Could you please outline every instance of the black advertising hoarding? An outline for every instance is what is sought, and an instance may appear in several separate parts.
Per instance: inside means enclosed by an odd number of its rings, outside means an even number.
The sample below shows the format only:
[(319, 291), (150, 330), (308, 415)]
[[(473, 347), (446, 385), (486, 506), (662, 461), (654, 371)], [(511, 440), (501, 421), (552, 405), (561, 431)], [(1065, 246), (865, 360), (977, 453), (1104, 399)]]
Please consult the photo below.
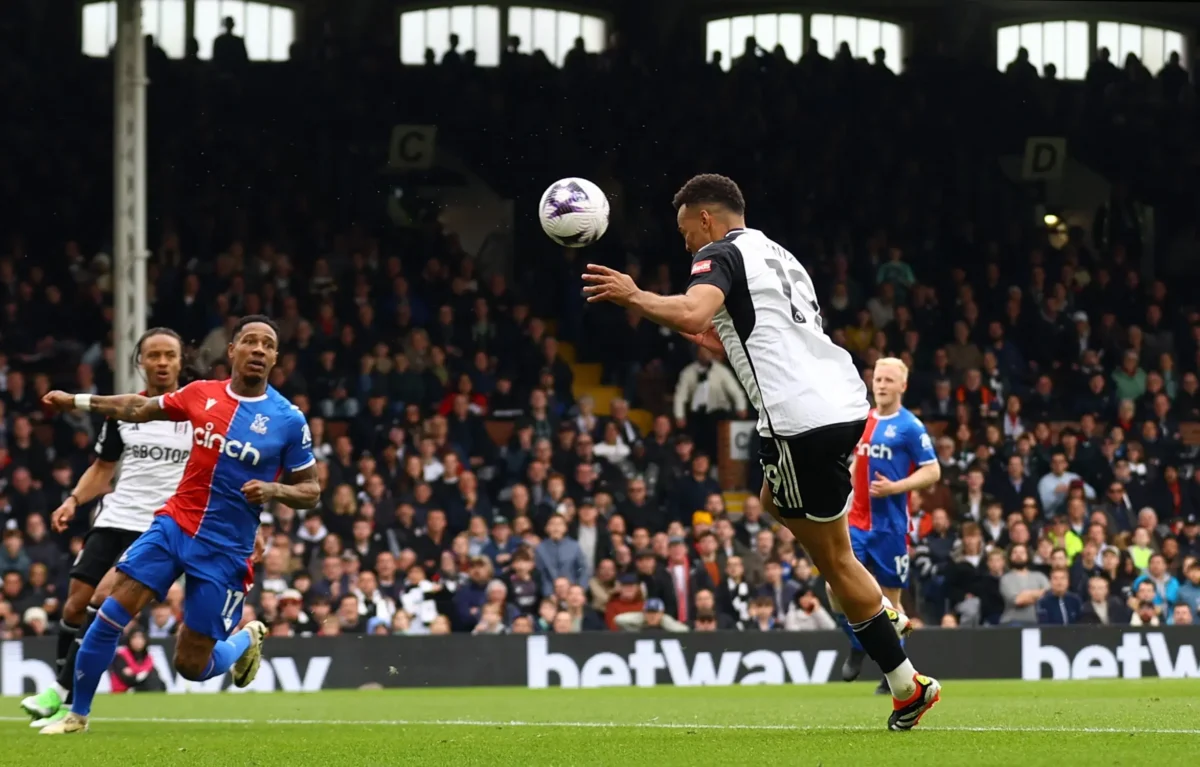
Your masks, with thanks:
[[(264, 647), (268, 659), (249, 691), (310, 691), (367, 686), (411, 687), (516, 686), (534, 688), (563, 687), (575, 688), (781, 684), (820, 684), (840, 680), (840, 667), (848, 648), (841, 632), (723, 632), (699, 634), (588, 633), (575, 635), (394, 637), (358, 636), (299, 639), (269, 639)], [(908, 651), (919, 670), (943, 679), (985, 679), (1200, 678), (1197, 656), (1200, 627), (1172, 627), (1146, 630), (1118, 627), (1049, 627), (917, 631), (908, 642)], [(0, 641), (0, 695), (19, 696), (53, 684), (54, 639)], [(151, 650), (154, 665), (168, 692), (214, 693), (229, 688), (228, 677), (195, 684), (178, 677), (170, 666), (171, 643), (155, 643)], [(868, 663), (863, 679), (875, 677)]]

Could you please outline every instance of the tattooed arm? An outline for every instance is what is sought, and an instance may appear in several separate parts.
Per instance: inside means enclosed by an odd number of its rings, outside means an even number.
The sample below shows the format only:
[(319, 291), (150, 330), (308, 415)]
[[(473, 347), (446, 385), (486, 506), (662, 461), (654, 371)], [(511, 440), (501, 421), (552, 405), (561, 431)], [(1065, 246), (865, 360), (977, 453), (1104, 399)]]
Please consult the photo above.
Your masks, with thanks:
[(249, 480), (242, 488), (242, 492), (250, 503), (261, 504), (274, 500), (295, 509), (310, 509), (316, 507), (320, 499), (321, 489), (315, 464), (310, 466), (288, 473), (283, 482), (264, 482), (260, 480)]
[(106, 396), (98, 395), (74, 395), (60, 391), (51, 391), (42, 398), (44, 403), (60, 411), (85, 410), (121, 421), (139, 423), (160, 420), (177, 420), (164, 411), (158, 398), (152, 398), (137, 394), (130, 394)]

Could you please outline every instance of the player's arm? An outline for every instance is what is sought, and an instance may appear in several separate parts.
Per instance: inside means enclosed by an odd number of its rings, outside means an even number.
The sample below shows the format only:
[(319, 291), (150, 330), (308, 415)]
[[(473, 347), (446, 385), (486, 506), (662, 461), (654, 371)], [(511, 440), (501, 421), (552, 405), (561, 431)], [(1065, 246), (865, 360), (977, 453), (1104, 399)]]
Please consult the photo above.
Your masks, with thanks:
[(174, 417), (163, 408), (159, 398), (152, 398), (137, 394), (111, 395), (71, 394), (60, 391), (52, 391), (43, 396), (43, 403), (63, 412), (74, 411), (92, 412), (121, 421), (139, 423), (160, 420), (187, 420), (184, 418)]
[(310, 509), (318, 506), (321, 490), (316, 465), (316, 460), (312, 453), (312, 438), (310, 429), (303, 416), (299, 416), (290, 423), (294, 430), (283, 456), (283, 465), (286, 471), (283, 482), (265, 482), (261, 480), (251, 480), (243, 485), (242, 492), (250, 503), (262, 504), (274, 499), (295, 509)]
[(82, 474), (71, 493), (51, 515), (51, 526), (56, 533), (63, 533), (73, 519), (79, 507), (86, 504), (109, 491), (116, 471), (116, 463), (102, 459), (97, 459)]
[(295, 509), (310, 509), (317, 506), (320, 498), (321, 489), (315, 464), (286, 474), (283, 482), (265, 482), (261, 480), (250, 480), (243, 485), (242, 492), (249, 502), (256, 504), (265, 504), (273, 499)]
[(905, 452), (914, 463), (918, 464), (918, 468), (907, 477), (899, 480), (889, 480), (877, 471), (874, 479), (871, 483), (870, 492), (871, 497), (884, 497), (926, 489), (939, 481), (941, 477), (940, 463), (933, 448), (932, 441), (922, 426), (918, 425), (905, 444)]
[(680, 295), (665, 296), (639, 289), (628, 275), (600, 265), (590, 264), (582, 278), (586, 284), (583, 291), (589, 302), (607, 301), (635, 309), (654, 322), (690, 336), (706, 334), (733, 284), (735, 268), (731, 253), (719, 248), (712, 248), (711, 253), (707, 250), (693, 262), (690, 284), (686, 292)]

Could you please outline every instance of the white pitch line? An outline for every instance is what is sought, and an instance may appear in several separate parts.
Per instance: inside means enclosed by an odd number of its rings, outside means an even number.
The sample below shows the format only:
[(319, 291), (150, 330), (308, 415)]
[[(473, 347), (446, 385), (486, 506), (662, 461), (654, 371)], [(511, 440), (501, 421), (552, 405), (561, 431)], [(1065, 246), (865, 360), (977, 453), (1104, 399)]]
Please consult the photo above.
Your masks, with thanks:
[[(526, 728), (546, 727), (555, 728), (683, 730), (825, 732), (861, 732), (886, 731), (883, 726), (838, 725), (738, 724), (639, 722), (592, 722), (440, 719), (434, 720), (401, 720), (257, 719), (229, 718), (101, 717), (91, 720), (104, 724), (111, 723), (200, 724), (241, 725), (265, 724), (287, 726), (457, 726), (499, 728), (503, 727)], [(987, 726), (933, 725), (920, 727), (918, 731), (946, 732), (1003, 733), (1112, 734), (1139, 734), (1200, 735), (1200, 728), (1113, 728), (1109, 727)], [(26, 722), (29, 717), (0, 717), (2, 722)]]

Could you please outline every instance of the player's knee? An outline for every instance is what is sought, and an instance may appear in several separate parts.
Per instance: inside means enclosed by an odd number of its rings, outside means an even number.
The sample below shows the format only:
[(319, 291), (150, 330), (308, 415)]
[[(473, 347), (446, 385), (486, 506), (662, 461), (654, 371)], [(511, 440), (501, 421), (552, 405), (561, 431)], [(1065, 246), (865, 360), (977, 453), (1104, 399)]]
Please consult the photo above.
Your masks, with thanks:
[(62, 620), (70, 626), (79, 626), (86, 618), (88, 606), (93, 593), (90, 589), (85, 590), (80, 589), (69, 591), (68, 596), (63, 606)]
[(201, 657), (196, 653), (176, 651), (174, 665), (178, 674), (189, 681), (202, 681), (210, 659), (208, 656)]

